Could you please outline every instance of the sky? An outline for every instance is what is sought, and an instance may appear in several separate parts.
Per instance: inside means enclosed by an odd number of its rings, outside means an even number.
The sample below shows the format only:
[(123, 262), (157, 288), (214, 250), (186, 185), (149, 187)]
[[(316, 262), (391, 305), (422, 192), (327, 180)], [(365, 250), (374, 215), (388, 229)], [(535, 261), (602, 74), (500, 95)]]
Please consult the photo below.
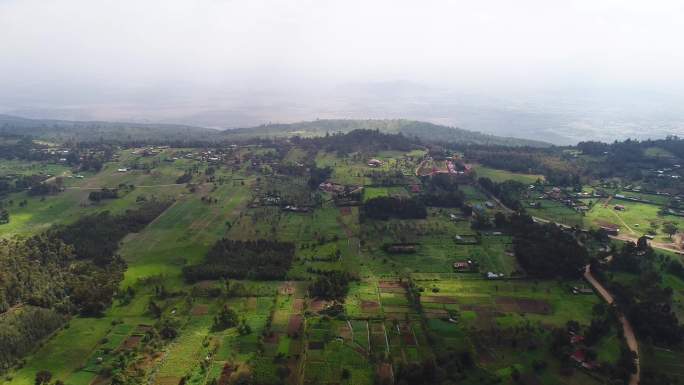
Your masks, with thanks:
[[(336, 100), (333, 94), (357, 85), (355, 95), (369, 84), (408, 84), (418, 90), (459, 96), (461, 102), (470, 95), (486, 98), (494, 106), (496, 98), (504, 98), (499, 107), (536, 99), (534, 108), (563, 108), (538, 99), (548, 94), (569, 101), (585, 90), (611, 95), (647, 91), (671, 100), (680, 96), (684, 87), (684, 51), (680, 46), (684, 30), (684, 1), (589, 0), (485, 0), (479, 1), (325, 0), (0, 0), (0, 111), (51, 115), (61, 109), (90, 117), (172, 120), (217, 110), (259, 110), (257, 120), (283, 120), (300, 115), (329, 113), (341, 117), (357, 99)], [(229, 127), (235, 124), (218, 120), (214, 125)]]

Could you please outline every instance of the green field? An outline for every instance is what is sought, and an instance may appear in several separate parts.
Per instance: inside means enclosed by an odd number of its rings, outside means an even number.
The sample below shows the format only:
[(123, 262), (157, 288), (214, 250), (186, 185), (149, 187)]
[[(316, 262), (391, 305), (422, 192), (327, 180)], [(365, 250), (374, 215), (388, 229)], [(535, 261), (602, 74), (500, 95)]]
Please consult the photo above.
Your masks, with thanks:
[[(663, 242), (669, 242), (670, 240), (668, 236), (662, 232), (662, 225), (666, 222), (672, 222), (679, 228), (684, 228), (684, 218), (670, 215), (659, 215), (659, 206), (642, 203), (613, 200), (606, 206), (599, 200), (586, 215), (585, 221), (592, 226), (617, 225), (620, 229), (620, 233), (629, 236), (638, 237), (649, 233), (650, 228), (655, 231), (657, 240)], [(614, 207), (619, 204), (625, 207), (624, 211), (615, 210)]]
[(478, 178), (479, 177), (485, 177), (490, 179), (495, 182), (503, 182), (507, 180), (513, 180), (518, 181), (524, 184), (532, 184), (539, 180), (544, 181), (544, 175), (532, 174), (516, 173), (504, 170), (496, 169), (480, 165), (475, 165), (473, 168)]
[[(479, 228), (459, 208), (428, 207), (426, 219), (370, 219), (360, 205), (380, 196), (421, 197), (407, 186), (426, 182), (415, 177), (415, 167), (429, 153), (422, 147), (409, 151), (360, 151), (345, 155), (289, 145), (283, 149), (256, 145), (236, 145), (220, 160), (208, 161), (207, 149), (163, 148), (150, 154), (141, 149), (123, 149), (98, 172), (79, 173), (84, 178), (65, 178), (64, 191), (43, 197), (29, 197), (25, 191), (7, 196), (10, 222), (0, 226), (0, 237), (37, 235), (54, 225), (74, 222), (83, 215), (105, 211), (123, 213), (149, 199), (173, 200), (172, 204), (140, 231), (128, 233), (116, 250), (127, 266), (112, 305), (98, 318), (73, 315), (66, 326), (38, 345), (22, 364), (3, 375), (1, 384), (35, 385), (36, 372), (48, 370), (67, 385), (104, 385), (121, 375), (134, 383), (160, 385), (233, 383), (242, 374), (261, 384), (373, 384), (401, 368), (447, 354), (472, 363), (460, 369), (462, 384), (494, 383), (514, 384), (513, 373), (520, 373), (529, 384), (602, 384), (609, 380), (605, 372), (568, 368), (567, 354), (560, 358), (550, 353), (554, 334), (575, 320), (584, 333), (592, 322), (594, 306), (602, 302), (595, 293), (572, 294), (572, 286), (587, 286), (582, 281), (534, 278), (522, 269), (515, 254), (513, 231), (505, 226)], [(242, 278), (192, 281), (183, 268), (204, 262), (210, 248), (221, 238), (246, 241), (267, 240), (293, 243), (294, 258), (277, 280), (258, 280), (252, 274)], [(622, 233), (640, 235), (649, 229), (650, 222), (679, 221), (676, 217), (658, 217), (658, 206), (625, 202), (626, 211), (618, 212), (597, 202), (585, 217), (555, 201), (528, 196), (522, 201), (528, 214), (572, 225), (593, 226), (610, 221), (623, 227)], [(343, 206), (329, 193), (311, 187), (302, 164), (332, 168), (331, 183), (364, 186), (362, 202)], [(348, 291), (335, 301), (313, 296), (315, 283), (335, 272), (348, 273)], [(610, 364), (618, 361), (621, 343), (616, 325), (593, 346), (599, 361)], [(497, 181), (516, 180), (528, 185), (543, 177), (476, 166), (477, 175)], [(679, 354), (647, 347), (645, 365), (676, 371)], [(664, 274), (664, 284), (673, 289), (673, 311), (684, 316), (684, 281), (671, 274)], [(53, 165), (8, 162), (0, 171), (24, 173), (69, 171)], [(489, 199), (473, 180), (458, 181), (467, 204), (482, 205)], [(134, 185), (118, 198), (94, 203), (87, 198), (90, 192), (121, 185)], [(215, 324), (224, 307), (235, 311), (236, 324), (222, 328)], [(379, 176), (403, 174), (402, 183), (373, 184)], [(610, 274), (618, 282), (633, 285), (638, 277), (622, 273)], [(473, 267), (466, 271), (455, 271), (454, 262), (470, 261)], [(383, 165), (372, 169), (366, 162), (373, 157), (383, 161)], [(186, 172), (193, 174), (189, 182), (175, 183)], [(399, 244), (413, 247), (399, 252), (388, 247)], [(490, 217), (502, 209), (497, 207), (485, 210)], [(498, 279), (487, 279), (487, 273), (501, 274)], [(277, 173), (284, 164), (290, 174)], [(540, 209), (528, 206), (540, 200)], [(666, 241), (661, 231), (657, 240)]]

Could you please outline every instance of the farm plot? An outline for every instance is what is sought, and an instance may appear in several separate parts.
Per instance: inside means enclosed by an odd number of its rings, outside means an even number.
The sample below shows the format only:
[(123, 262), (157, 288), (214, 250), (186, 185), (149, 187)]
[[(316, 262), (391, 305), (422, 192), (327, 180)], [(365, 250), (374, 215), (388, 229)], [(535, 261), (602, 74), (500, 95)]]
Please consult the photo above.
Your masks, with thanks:
[[(662, 229), (662, 225), (667, 222), (673, 222), (679, 229), (684, 228), (684, 218), (670, 215), (659, 215), (660, 206), (642, 203), (622, 201), (618, 203), (613, 202), (605, 207), (603, 204), (595, 204), (592, 208), (586, 215), (586, 219), (592, 227), (598, 227), (613, 224), (620, 228), (620, 233), (624, 235), (638, 237), (647, 234), (651, 229), (656, 232), (658, 241), (666, 242), (670, 241), (669, 236), (663, 233)], [(613, 209), (616, 204), (622, 205), (625, 209), (621, 211)]]
[(431, 308), (443, 309), (449, 312), (458, 311), (462, 324), (478, 327), (497, 325), (508, 326), (530, 321), (550, 325), (562, 325), (569, 320), (575, 320), (581, 323), (588, 323), (591, 319), (591, 307), (601, 301), (594, 295), (572, 295), (569, 284), (561, 284), (553, 282), (505, 281), (495, 281), (473, 279), (469, 280), (433, 281), (418, 281), (428, 290), (432, 291), (428, 300), (420, 300)]
[(490, 179), (495, 182), (503, 182), (509, 180), (514, 180), (526, 184), (532, 184), (539, 180), (544, 181), (544, 176), (537, 174), (516, 173), (504, 170), (496, 169), (480, 165), (475, 165), (473, 168), (478, 177), (485, 177)]

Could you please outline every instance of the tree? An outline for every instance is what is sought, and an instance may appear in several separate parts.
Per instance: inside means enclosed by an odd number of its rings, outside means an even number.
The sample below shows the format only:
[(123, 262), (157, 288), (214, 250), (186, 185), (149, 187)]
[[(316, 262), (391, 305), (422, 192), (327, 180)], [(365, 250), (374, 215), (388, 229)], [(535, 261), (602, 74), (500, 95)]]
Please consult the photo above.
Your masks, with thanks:
[(666, 234), (668, 234), (669, 238), (672, 239), (672, 236), (676, 234), (678, 230), (677, 226), (673, 223), (671, 222), (667, 222), (663, 224), (663, 226), (662, 231)]
[(49, 382), (52, 378), (52, 373), (49, 371), (45, 370), (41, 370), (36, 373), (35, 380), (35, 384), (38, 385), (48, 384)]
[(3, 208), (4, 209), (0, 209), (0, 224), (4, 224), (9, 223), (10, 217), (9, 211), (8, 210)]
[(214, 330), (222, 330), (236, 326), (238, 323), (238, 318), (237, 313), (226, 305), (225, 304), (219, 314), (214, 317), (214, 324), (213, 326)]

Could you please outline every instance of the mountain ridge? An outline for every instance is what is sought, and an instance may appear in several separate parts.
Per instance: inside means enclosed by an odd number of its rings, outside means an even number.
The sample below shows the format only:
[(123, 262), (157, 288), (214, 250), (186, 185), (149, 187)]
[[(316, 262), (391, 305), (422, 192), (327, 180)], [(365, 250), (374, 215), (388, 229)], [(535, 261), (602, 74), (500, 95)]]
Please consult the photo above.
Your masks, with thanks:
[(141, 123), (102, 121), (80, 121), (49, 119), (36, 119), (0, 114), (0, 134), (25, 135), (37, 138), (64, 141), (70, 140), (81, 141), (111, 140), (122, 141), (207, 141), (211, 142), (249, 139), (254, 138), (269, 138), (299, 136), (320, 136), (336, 133), (345, 133), (358, 129), (376, 129), (385, 133), (399, 133), (429, 142), (434, 141), (468, 144), (482, 144), (516, 146), (547, 147), (553, 145), (546, 142), (510, 137), (503, 137), (426, 122), (404, 119), (324, 119), (291, 123), (276, 123), (250, 127), (220, 130), (205, 127), (170, 123)]

